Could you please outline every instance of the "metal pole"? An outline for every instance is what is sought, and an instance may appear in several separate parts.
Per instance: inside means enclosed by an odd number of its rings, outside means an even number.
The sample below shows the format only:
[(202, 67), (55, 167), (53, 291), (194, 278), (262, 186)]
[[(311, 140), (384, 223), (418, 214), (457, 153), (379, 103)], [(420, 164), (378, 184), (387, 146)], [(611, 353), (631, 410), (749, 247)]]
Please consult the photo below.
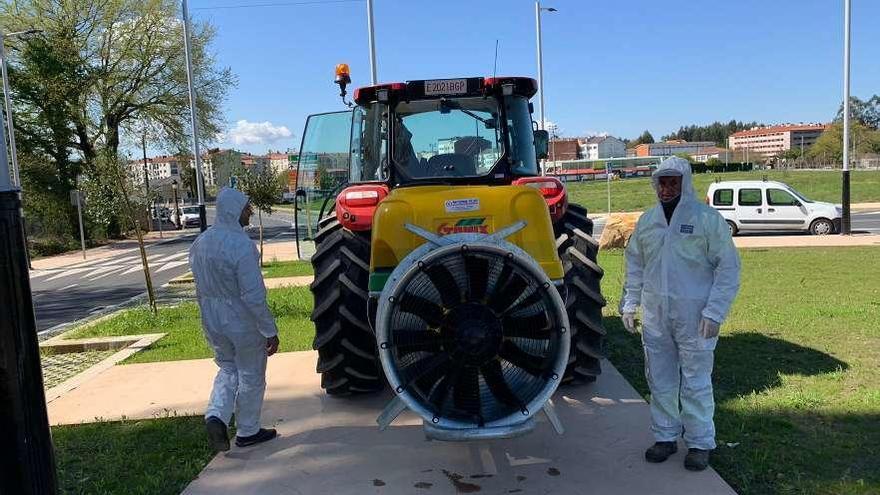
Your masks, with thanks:
[(536, 1), (535, 5), (536, 19), (536, 33), (537, 53), (538, 75), (539, 106), (540, 116), (539, 129), (545, 129), (545, 115), (544, 94), (543, 71), (542, 48), (541, 14), (540, 2)]
[(7, 72), (7, 64), (5, 50), (5, 34), (0, 30), (0, 73), (2, 73), (2, 78), (6, 116), (6, 121), (9, 137), (9, 150), (11, 158), (13, 185), (21, 186), (17, 156), (17, 151), (15, 139), (10, 91)]
[(151, 218), (150, 203), (150, 191), (149, 187), (148, 166), (148, 160), (146, 150), (146, 132), (142, 136), (143, 167), (143, 172), (145, 192), (145, 202), (147, 206), (148, 218)]
[(79, 229), (81, 244), (82, 255), (84, 260), (86, 259), (86, 251), (84, 235), (84, 229), (82, 215), (82, 193), (80, 190), (76, 190), (76, 200), (78, 215)]
[(371, 84), (376, 86), (377, 82), (377, 68), (375, 46), (374, 24), (373, 9), (373, 0), (367, 0), (367, 10), (368, 30), (370, 54)]
[(606, 170), (607, 192), (607, 201), (608, 207), (607, 205), (608, 215), (612, 214), (611, 213), (611, 191), (612, 169), (610, 164), (606, 163)]
[(32, 495), (57, 493), (57, 483), (54, 454), (46, 407), (35, 318), (28, 270), (24, 232), (21, 220), (21, 192), (11, 181), (7, 154), (5, 130), (0, 125), (0, 304), (4, 313), (0, 321), (0, 425), (0, 446), (0, 493)]
[(851, 38), (850, 34), (851, 16), (851, 0), (844, 0), (844, 88), (843, 121), (843, 159), (842, 182), (842, 208), (841, 235), (851, 235), (850, 202), (850, 181), (849, 158), (850, 106), (850, 46)]
[(198, 201), (200, 220), (200, 229), (203, 233), (207, 227), (203, 185), (203, 179), (199, 149), (198, 128), (197, 121), (196, 96), (194, 86), (194, 80), (191, 57), (190, 30), (189, 19), (186, 0), (181, 0), (182, 8), (182, 12), (184, 19), (184, 43), (187, 73), (188, 90), (189, 94), (192, 132), (193, 153), (196, 170), (196, 176)]

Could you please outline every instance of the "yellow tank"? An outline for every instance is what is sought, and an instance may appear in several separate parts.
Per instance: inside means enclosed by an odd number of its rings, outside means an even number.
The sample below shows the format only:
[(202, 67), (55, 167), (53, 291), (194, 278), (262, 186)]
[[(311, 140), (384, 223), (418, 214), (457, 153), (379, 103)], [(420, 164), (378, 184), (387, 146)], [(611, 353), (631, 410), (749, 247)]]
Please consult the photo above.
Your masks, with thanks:
[(381, 291), (389, 275), (405, 256), (426, 241), (404, 229), (405, 224), (412, 224), (441, 235), (457, 233), (493, 233), (521, 220), (526, 222), (527, 226), (506, 239), (529, 253), (552, 281), (564, 278), (564, 271), (556, 249), (553, 228), (545, 200), (536, 189), (524, 186), (439, 186), (396, 187), (378, 206), (373, 219), (369, 291)]

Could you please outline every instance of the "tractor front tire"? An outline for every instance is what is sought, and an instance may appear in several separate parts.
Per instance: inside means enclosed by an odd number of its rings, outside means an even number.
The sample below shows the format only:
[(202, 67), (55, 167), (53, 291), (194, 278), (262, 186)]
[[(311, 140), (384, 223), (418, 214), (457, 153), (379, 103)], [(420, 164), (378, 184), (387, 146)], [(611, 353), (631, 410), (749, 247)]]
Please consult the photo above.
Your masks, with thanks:
[(593, 222), (587, 216), (587, 210), (576, 204), (569, 204), (566, 213), (554, 226), (557, 249), (565, 271), (566, 307), (571, 329), (571, 349), (568, 362), (562, 383), (583, 382), (593, 382), (601, 372), (600, 360), (605, 354), (605, 330), (603, 324), (602, 308), (607, 304), (601, 293), (600, 282), (604, 272), (597, 262), (598, 244), (592, 236)]
[(381, 391), (385, 384), (378, 356), (375, 337), (367, 321), (367, 311), (370, 244), (369, 233), (355, 232), (345, 229), (333, 215), (319, 221), (319, 229), (314, 238), (316, 251), (311, 260), (314, 270), (314, 281), (309, 285), (314, 298), (314, 307), (311, 318), (315, 325), (315, 335), (313, 347), (319, 354), (316, 371), (321, 374), (321, 385), (328, 395), (344, 395)]

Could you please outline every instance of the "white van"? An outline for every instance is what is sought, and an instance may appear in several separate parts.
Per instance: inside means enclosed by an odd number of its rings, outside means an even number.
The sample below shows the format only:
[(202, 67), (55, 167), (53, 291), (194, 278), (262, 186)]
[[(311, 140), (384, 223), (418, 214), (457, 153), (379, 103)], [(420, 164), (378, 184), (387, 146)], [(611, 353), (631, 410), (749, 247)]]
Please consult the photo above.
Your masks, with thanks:
[(752, 180), (750, 181), (728, 181), (712, 183), (707, 192), (706, 202), (720, 212), (730, 226), (731, 234), (735, 235), (740, 231), (807, 231), (814, 235), (825, 235), (839, 232), (842, 212), (840, 205), (810, 200), (782, 182)]

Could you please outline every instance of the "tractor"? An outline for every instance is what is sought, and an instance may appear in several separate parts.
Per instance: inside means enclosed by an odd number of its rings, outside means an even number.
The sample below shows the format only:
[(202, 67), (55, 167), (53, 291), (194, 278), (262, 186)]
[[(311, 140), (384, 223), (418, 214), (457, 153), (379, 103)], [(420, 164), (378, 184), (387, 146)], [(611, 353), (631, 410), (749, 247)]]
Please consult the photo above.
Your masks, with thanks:
[(547, 156), (548, 134), (535, 125), (530, 99), (538, 91), (535, 79), (521, 77), (476, 77), (381, 84), (355, 89), (352, 104), (345, 99), (350, 76), (346, 65), (339, 65), (336, 80), (348, 110), (314, 115), (308, 117), (297, 164), (296, 227), (298, 250), (301, 218), (316, 247), (312, 255), (315, 339), (321, 384), (327, 395), (338, 396), (378, 392), (390, 386), (394, 397), (377, 419), (382, 430), (407, 408), (422, 417), (427, 437), (449, 441), (511, 437), (532, 431), (537, 413), (543, 410), (558, 433), (564, 431), (553, 410), (551, 396), (561, 383), (596, 381), (605, 347), (600, 282), (603, 272), (596, 261), (598, 249), (586, 208), (569, 202), (564, 184), (555, 177), (541, 176), (540, 161)]

